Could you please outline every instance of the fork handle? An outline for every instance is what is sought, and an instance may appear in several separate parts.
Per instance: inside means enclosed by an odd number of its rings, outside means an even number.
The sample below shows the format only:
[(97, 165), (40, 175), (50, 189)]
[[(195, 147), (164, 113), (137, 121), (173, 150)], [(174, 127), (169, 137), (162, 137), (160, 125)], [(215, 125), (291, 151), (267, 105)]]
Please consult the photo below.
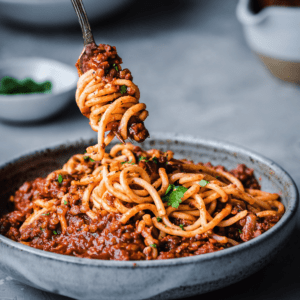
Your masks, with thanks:
[(92, 43), (95, 43), (91, 28), (89, 23), (87, 15), (85, 9), (83, 5), (82, 0), (71, 0), (72, 3), (76, 13), (78, 17), (82, 32), (83, 35), (84, 45), (85, 46)]

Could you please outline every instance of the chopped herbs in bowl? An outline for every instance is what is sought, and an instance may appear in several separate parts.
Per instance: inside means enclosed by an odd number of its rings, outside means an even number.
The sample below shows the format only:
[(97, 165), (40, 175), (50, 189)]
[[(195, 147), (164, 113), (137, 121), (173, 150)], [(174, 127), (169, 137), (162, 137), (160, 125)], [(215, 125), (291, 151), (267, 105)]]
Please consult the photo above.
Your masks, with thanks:
[(30, 78), (26, 78), (22, 80), (19, 80), (12, 77), (6, 76), (0, 80), (0, 95), (7, 95), (28, 94), (49, 93), (51, 93), (52, 89), (52, 83), (49, 81), (45, 81), (41, 83), (39, 83)]
[(78, 76), (76, 71), (73, 67), (57, 61), (38, 57), (25, 57), (23, 58), (18, 58), (4, 59), (0, 61), (0, 119), (4, 121), (23, 122), (33, 122), (46, 119), (58, 113), (68, 105), (71, 101), (75, 101), (74, 97)]

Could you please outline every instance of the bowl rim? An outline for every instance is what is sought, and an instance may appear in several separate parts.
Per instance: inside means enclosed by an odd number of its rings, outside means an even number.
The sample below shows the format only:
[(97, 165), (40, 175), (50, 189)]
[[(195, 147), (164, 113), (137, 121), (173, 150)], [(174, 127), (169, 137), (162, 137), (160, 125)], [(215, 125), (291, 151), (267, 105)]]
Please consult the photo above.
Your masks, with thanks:
[[(271, 160), (253, 151), (235, 144), (215, 139), (198, 138), (193, 136), (173, 133), (153, 132), (150, 136), (155, 139), (170, 140), (204, 146), (212, 147), (235, 153), (240, 153), (266, 165), (276, 173), (280, 172), (285, 180), (290, 182), (290, 197), (292, 201), (289, 205), (288, 209), (278, 223), (266, 232), (259, 236), (249, 241), (236, 246), (225, 249), (220, 251), (187, 257), (160, 260), (142, 261), (126, 261), (104, 260), (82, 258), (49, 252), (33, 248), (14, 241), (0, 234), (0, 242), (7, 246), (12, 247), (18, 250), (47, 259), (79, 265), (85, 265), (91, 267), (95, 267), (125, 269), (130, 269), (134, 267), (145, 268), (152, 268), (191, 264), (206, 261), (214, 260), (220, 257), (229, 257), (237, 252), (244, 251), (248, 248), (256, 247), (261, 241), (266, 241), (278, 232), (284, 226), (291, 221), (296, 214), (299, 200), (299, 195), (297, 187), (294, 181), (288, 173), (280, 166)], [(0, 170), (9, 165), (13, 164), (30, 156), (43, 153), (49, 150), (61, 149), (80, 144), (90, 144), (93, 139), (81, 139), (69, 142), (62, 144), (53, 144), (44, 148), (31, 151), (28, 153), (14, 158), (7, 162), (0, 164)]]
[[(22, 63), (29, 62), (31, 61), (35, 63), (45, 63), (49, 65), (54, 65), (57, 70), (59, 68), (67, 70), (70, 73), (77, 74), (77, 71), (69, 65), (63, 62), (53, 59), (36, 56), (31, 57), (12, 57), (5, 59), (0, 59), (0, 71), (11, 68), (11, 63), (16, 64), (22, 65)], [(0, 95), (0, 101), (18, 101), (22, 98), (23, 101), (29, 100), (36, 99), (41, 97), (45, 99), (49, 97), (54, 97), (59, 95), (70, 91), (76, 88), (77, 84), (77, 79), (72, 82), (68, 80), (69, 83), (67, 87), (64, 87), (56, 91), (49, 93), (42, 93), (34, 94), (36, 93), (28, 94), (2, 95)], [(74, 96), (75, 98), (75, 93)]]

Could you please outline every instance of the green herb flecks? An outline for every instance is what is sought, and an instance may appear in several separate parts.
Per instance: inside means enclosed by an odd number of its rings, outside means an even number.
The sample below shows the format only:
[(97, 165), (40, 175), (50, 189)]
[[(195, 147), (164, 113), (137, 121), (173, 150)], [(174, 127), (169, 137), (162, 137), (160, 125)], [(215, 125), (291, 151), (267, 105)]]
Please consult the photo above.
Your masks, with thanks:
[(156, 218), (158, 222), (161, 222), (162, 220), (162, 218), (160, 217), (158, 217)]
[(143, 156), (142, 155), (139, 159), (139, 161), (145, 160), (143, 161), (148, 162), (150, 161), (148, 160), (147, 159), (147, 158)]
[(65, 199), (64, 201), (64, 205), (67, 205), (68, 203)]
[(116, 71), (119, 71), (118, 66), (115, 64), (113, 64), (113, 68), (114, 67)]
[(127, 161), (121, 162), (122, 165), (126, 163), (134, 165), (136, 163), (132, 162), (132, 158), (130, 161)]
[(205, 180), (201, 180), (199, 183), (200, 186), (205, 187), (208, 183), (209, 185), (209, 181)]
[(43, 214), (41, 215), (46, 216), (50, 215), (50, 213), (50, 212)]
[(170, 184), (166, 192), (165, 196), (162, 197), (162, 200), (166, 202), (167, 202), (168, 206), (171, 206), (177, 209), (182, 201), (182, 197), (184, 196), (184, 193), (189, 189), (182, 186), (175, 186), (172, 184)]
[(95, 160), (88, 156), (83, 156), (83, 157), (86, 161), (88, 158), (90, 162), (95, 162)]
[(124, 84), (123, 87), (122, 85), (120, 90), (121, 94), (125, 94), (127, 92), (127, 88)]
[(157, 248), (157, 246), (154, 242), (154, 244), (150, 244), (150, 247)]
[(19, 80), (8, 76), (4, 76), (0, 81), (0, 95), (7, 95), (28, 94), (38, 94), (43, 93), (47, 94), (51, 93), (52, 88), (52, 84), (50, 81), (46, 81), (41, 83), (39, 83), (30, 78), (26, 78), (22, 80)]
[(178, 226), (183, 230), (184, 230), (184, 226), (185, 225), (181, 224)]
[(152, 160), (153, 162), (157, 164), (158, 162), (158, 161), (157, 157), (153, 157)]
[(238, 229), (238, 231), (241, 235), (242, 234), (242, 230), (240, 229)]
[(61, 174), (59, 174), (58, 177), (58, 182), (61, 184), (63, 180), (63, 178)]
[(56, 235), (57, 235), (57, 231), (53, 230), (53, 234)]

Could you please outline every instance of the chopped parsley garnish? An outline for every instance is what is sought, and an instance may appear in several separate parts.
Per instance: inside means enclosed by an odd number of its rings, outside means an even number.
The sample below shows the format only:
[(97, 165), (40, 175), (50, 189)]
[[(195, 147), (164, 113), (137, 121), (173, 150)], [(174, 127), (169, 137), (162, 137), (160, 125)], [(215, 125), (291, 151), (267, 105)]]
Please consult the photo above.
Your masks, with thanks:
[(115, 71), (119, 71), (118, 68), (119, 67), (115, 64), (113, 64), (113, 67), (117, 70)]
[(157, 221), (160, 222), (162, 221), (162, 218), (161, 217), (157, 217)]
[(123, 87), (122, 85), (120, 90), (121, 94), (125, 94), (127, 92), (127, 88), (124, 84)]
[(240, 230), (239, 228), (238, 231), (241, 235), (242, 231), (241, 228)]
[(142, 155), (139, 159), (139, 161), (145, 160), (145, 162), (148, 162), (150, 160), (147, 160), (147, 158), (143, 156)]
[(127, 161), (121, 162), (122, 165), (126, 163), (134, 165), (136, 163), (132, 162), (132, 158), (130, 161)]
[(42, 232), (44, 230), (41, 226), (40, 229)]
[(61, 174), (59, 174), (58, 177), (58, 182), (61, 184), (63, 180), (63, 178)]
[(183, 230), (185, 229), (183, 227), (185, 226), (182, 224), (180, 224), (179, 227)]
[(67, 205), (68, 203), (65, 199), (64, 201), (64, 205)]
[(101, 120), (101, 116), (98, 121), (99, 123)]
[(208, 183), (209, 185), (209, 181), (203, 180), (202, 179), (199, 183), (200, 186), (205, 187)]
[(86, 161), (88, 158), (90, 162), (95, 162), (95, 160), (88, 156), (83, 156), (83, 157)]
[(175, 186), (174, 184), (169, 184), (169, 185), (166, 191), (165, 195), (167, 195), (170, 191), (174, 191), (172, 190), (176, 187)]
[(162, 200), (166, 202), (167, 202), (168, 205), (174, 207), (174, 208), (178, 208), (180, 203), (183, 201), (181, 200), (184, 195), (184, 193), (189, 189), (182, 186), (175, 186), (172, 184), (170, 184), (166, 192), (165, 196), (162, 197)]
[(154, 244), (150, 244), (150, 247), (157, 248), (157, 246), (154, 242)]
[(50, 212), (43, 214), (41, 215), (46, 216), (50, 215), (50, 213)]
[(218, 175), (214, 178), (220, 178), (220, 176)]
[(54, 229), (53, 232), (56, 236), (57, 234), (57, 233)]
[(153, 157), (152, 160), (153, 162), (157, 164), (158, 162), (158, 161), (157, 157)]

